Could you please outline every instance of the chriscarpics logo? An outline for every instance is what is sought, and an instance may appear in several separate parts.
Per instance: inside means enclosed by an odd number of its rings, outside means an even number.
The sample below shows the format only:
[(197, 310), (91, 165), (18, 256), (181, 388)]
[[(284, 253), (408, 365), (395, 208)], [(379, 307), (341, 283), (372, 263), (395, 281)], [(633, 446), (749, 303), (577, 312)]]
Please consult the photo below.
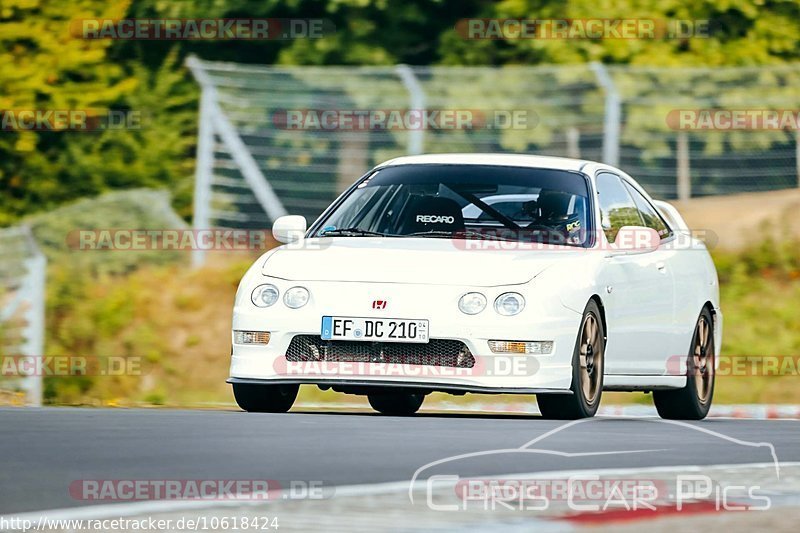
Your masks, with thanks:
[(416, 221), (420, 223), (445, 223), (450, 224), (454, 223), (455, 219), (453, 216), (427, 215), (416, 215)]

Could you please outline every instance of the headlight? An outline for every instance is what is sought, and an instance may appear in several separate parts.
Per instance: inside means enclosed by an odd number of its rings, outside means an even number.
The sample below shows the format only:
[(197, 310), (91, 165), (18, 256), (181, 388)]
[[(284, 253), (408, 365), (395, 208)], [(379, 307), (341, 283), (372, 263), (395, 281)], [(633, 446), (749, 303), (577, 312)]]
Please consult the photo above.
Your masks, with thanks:
[(309, 291), (303, 287), (292, 287), (285, 292), (284, 301), (287, 307), (295, 309), (303, 307), (309, 300)]
[(504, 293), (497, 297), (494, 305), (495, 309), (499, 314), (507, 316), (512, 316), (521, 312), (525, 306), (525, 301), (523, 295), (516, 293), (510, 292), (508, 293)]
[(487, 300), (483, 294), (475, 292), (471, 292), (463, 295), (460, 299), (458, 303), (459, 310), (465, 314), (472, 315), (480, 313), (486, 306)]
[(273, 305), (278, 300), (279, 294), (278, 288), (270, 284), (256, 286), (251, 295), (251, 300), (254, 305), (264, 308)]

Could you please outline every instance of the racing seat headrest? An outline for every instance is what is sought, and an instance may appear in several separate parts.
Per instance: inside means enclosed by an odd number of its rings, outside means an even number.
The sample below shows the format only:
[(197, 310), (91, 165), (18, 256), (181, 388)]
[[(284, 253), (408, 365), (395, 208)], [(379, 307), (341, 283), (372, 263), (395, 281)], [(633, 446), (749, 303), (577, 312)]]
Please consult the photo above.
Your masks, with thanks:
[(569, 210), (569, 206), (572, 196), (566, 192), (549, 189), (542, 189), (538, 198), (538, 206), (540, 210), (540, 220), (555, 220), (564, 219), (568, 216)]

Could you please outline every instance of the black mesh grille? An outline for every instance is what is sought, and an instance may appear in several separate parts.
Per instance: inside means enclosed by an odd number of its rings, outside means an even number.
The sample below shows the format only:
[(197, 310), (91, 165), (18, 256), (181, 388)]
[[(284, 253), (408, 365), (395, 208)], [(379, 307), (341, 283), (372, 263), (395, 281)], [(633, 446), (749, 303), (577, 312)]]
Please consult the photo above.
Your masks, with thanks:
[(475, 360), (465, 344), (457, 340), (432, 339), (427, 343), (391, 343), (360, 341), (332, 341), (322, 340), (320, 336), (308, 335), (298, 335), (293, 338), (287, 350), (286, 359), (291, 362), (325, 361), (332, 362), (368, 362), (466, 368), (473, 368)]

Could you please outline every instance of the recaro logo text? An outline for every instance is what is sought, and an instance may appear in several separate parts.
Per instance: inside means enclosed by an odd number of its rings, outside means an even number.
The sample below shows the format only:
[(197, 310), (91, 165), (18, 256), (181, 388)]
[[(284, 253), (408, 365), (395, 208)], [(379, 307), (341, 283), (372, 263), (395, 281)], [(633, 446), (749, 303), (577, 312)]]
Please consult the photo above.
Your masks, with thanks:
[(423, 223), (445, 223), (452, 224), (455, 220), (453, 216), (422, 215), (416, 215), (416, 221)]

